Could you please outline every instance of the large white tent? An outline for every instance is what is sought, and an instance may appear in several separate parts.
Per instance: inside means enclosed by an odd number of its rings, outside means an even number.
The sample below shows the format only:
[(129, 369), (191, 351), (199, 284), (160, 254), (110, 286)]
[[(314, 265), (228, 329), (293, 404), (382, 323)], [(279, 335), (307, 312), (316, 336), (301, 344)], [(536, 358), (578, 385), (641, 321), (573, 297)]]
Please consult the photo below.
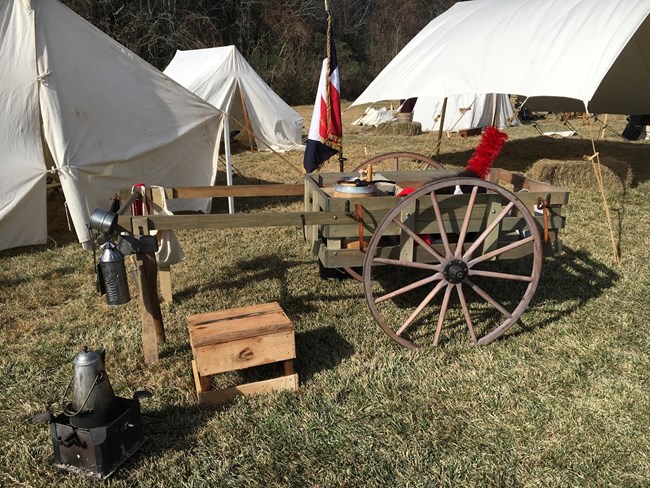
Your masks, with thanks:
[(420, 123), (423, 131), (431, 131), (438, 130), (443, 119), (443, 107), (445, 110), (443, 127), (444, 131), (456, 132), (462, 130), (492, 125), (493, 121), (496, 127), (505, 127), (509, 125), (517, 125), (521, 122), (514, 117), (514, 110), (509, 96), (502, 94), (466, 94), (448, 97), (446, 105), (443, 98), (418, 98), (413, 110), (413, 121)]
[[(184, 186), (213, 184), (215, 178), (218, 144), (222, 122), (222, 114), (212, 106), (171, 80), (55, 0), (0, 0), (0, 103), (3, 111), (0, 126), (0, 249), (47, 242), (46, 177), (48, 170), (58, 173), (68, 209), (80, 242), (88, 242), (87, 225), (90, 213), (96, 208), (109, 208), (113, 194), (136, 183)], [(47, 161), (53, 161), (54, 167), (49, 169)]]
[(589, 111), (597, 113), (650, 114), (650, 1), (641, 0), (474, 0), (459, 3), (430, 22), (385, 68), (353, 104), (359, 104), (412, 97), (444, 97), (468, 93), (508, 93), (532, 97), (529, 101), (534, 107), (557, 111)]
[(303, 118), (279, 97), (262, 79), (234, 46), (220, 47), (182, 51), (177, 51), (164, 73), (202, 98), (229, 115), (229, 125), (232, 132), (239, 131), (238, 139), (246, 144), (254, 143), (260, 151), (272, 150), (280, 152), (298, 148), (304, 149), (301, 144), (302, 136)]

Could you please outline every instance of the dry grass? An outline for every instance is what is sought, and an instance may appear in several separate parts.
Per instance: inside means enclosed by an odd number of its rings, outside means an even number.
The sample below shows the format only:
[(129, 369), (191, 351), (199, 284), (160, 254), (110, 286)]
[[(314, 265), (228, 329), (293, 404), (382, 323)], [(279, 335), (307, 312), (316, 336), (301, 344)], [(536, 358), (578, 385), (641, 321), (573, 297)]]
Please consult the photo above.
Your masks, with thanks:
[[(29, 423), (31, 416), (49, 407), (58, 412), (57, 402), (70, 378), (72, 357), (84, 346), (107, 348), (107, 370), (117, 394), (128, 397), (136, 389), (149, 388), (156, 396), (143, 402), (148, 442), (106, 485), (117, 486), (645, 486), (650, 478), (650, 396), (648, 387), (650, 283), (646, 238), (650, 223), (650, 143), (629, 143), (610, 134), (596, 145), (601, 154), (626, 162), (635, 174), (636, 186), (609, 196), (622, 263), (614, 266), (599, 193), (581, 187), (572, 192), (562, 257), (545, 259), (542, 278), (533, 302), (518, 325), (489, 347), (470, 348), (465, 330), (445, 328), (441, 346), (413, 352), (402, 349), (380, 332), (366, 310), (360, 285), (352, 280), (320, 280), (316, 260), (302, 240), (302, 230), (293, 227), (178, 232), (189, 259), (174, 267), (175, 304), (162, 307), (167, 336), (158, 365), (143, 365), (137, 300), (118, 308), (108, 308), (94, 290), (91, 253), (82, 252), (65, 226), (61, 195), (49, 196), (54, 225), (49, 234), (59, 244), (0, 252), (0, 486), (95, 486), (95, 482), (61, 473), (47, 465), (53, 453), (46, 427)], [(278, 300), (296, 326), (297, 368), (301, 381), (300, 392), (247, 398), (221, 409), (200, 409), (195, 404), (186, 321), (188, 314)], [(496, 164), (525, 173), (541, 158), (573, 162), (592, 152), (586, 139), (556, 140), (541, 136), (530, 126), (508, 129), (510, 139)], [(364, 109), (355, 107), (344, 113), (346, 168), (382, 152), (402, 150), (433, 154), (436, 135), (403, 136), (365, 133), (349, 125)], [(235, 158), (239, 182), (300, 182), (301, 153), (281, 155), (241, 152)], [(449, 167), (462, 167), (480, 139), (453, 137), (444, 141), (439, 159)], [(239, 212), (278, 212), (302, 208), (302, 199), (253, 199), (236, 201)], [(563, 122), (552, 116), (540, 122), (544, 130), (561, 130)], [(611, 117), (610, 124), (622, 131), (624, 119)], [(323, 171), (336, 171), (338, 162), (329, 161)], [(310, 118), (312, 107), (297, 108)], [(228, 376), (234, 382), (246, 375)]]

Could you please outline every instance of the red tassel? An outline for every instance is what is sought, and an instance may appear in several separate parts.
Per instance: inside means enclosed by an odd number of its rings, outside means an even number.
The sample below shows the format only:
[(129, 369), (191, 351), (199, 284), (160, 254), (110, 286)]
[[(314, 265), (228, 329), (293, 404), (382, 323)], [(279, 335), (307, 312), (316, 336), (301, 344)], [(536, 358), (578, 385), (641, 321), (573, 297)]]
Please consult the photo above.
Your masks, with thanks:
[(491, 126), (487, 126), (483, 133), (481, 141), (476, 148), (472, 157), (465, 168), (465, 171), (474, 173), (479, 177), (484, 179), (488, 174), (494, 162), (501, 151), (508, 137), (508, 135)]

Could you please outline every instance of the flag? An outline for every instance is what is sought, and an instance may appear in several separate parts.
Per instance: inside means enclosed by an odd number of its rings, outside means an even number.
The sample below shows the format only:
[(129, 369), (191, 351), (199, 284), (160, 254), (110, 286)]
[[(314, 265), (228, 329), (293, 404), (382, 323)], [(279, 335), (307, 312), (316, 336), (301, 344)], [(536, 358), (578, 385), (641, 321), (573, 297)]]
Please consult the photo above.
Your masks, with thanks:
[(335, 154), (342, 152), (342, 130), (340, 100), (340, 79), (335, 46), (332, 34), (332, 26), (329, 11), (327, 11), (327, 46), (326, 53), (322, 66), (316, 99), (304, 156), (304, 168), (308, 173), (317, 169), (328, 159)]

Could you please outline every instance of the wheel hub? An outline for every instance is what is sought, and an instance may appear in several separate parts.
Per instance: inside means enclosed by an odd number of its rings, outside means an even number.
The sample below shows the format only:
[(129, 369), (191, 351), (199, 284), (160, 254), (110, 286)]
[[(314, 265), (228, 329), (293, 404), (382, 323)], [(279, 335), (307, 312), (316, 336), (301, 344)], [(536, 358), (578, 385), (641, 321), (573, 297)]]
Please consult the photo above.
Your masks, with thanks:
[(443, 271), (443, 275), (445, 279), (449, 282), (453, 284), (457, 284), (462, 282), (466, 278), (469, 273), (469, 269), (466, 263), (461, 260), (456, 259), (448, 262)]

